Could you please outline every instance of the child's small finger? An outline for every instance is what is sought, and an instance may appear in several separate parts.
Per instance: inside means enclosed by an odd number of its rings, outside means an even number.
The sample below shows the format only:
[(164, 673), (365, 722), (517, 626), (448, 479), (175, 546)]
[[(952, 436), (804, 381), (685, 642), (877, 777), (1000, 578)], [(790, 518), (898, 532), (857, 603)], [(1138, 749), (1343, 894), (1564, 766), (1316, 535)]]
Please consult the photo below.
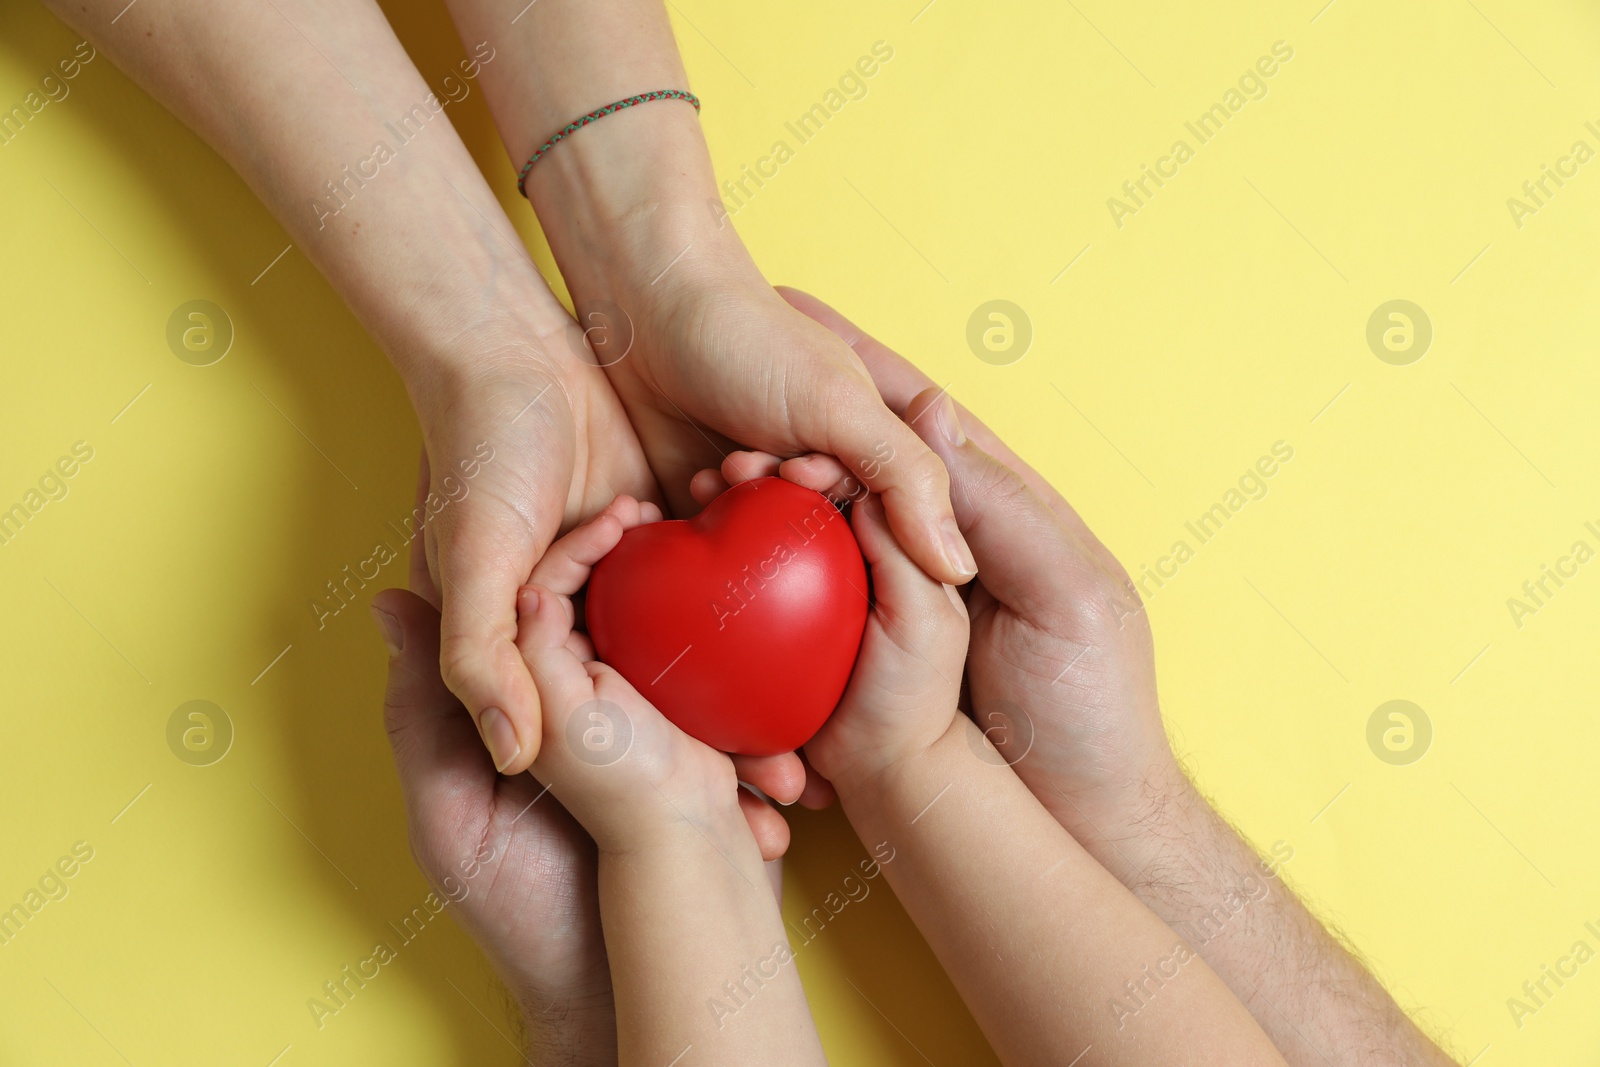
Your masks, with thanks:
[(653, 502), (645, 501), (640, 503), (641, 524), (647, 524), (662, 521), (664, 516), (660, 507)]
[(691, 497), (702, 506), (707, 505), (730, 486), (719, 470), (711, 469), (703, 469), (692, 476), (689, 487)]
[(831, 497), (842, 498), (861, 495), (862, 484), (839, 459), (819, 452), (786, 460), (779, 466), (779, 474), (785, 479)]
[(566, 647), (580, 663), (586, 663), (595, 659), (596, 655), (592, 643), (588, 637), (582, 633), (575, 630), (569, 634), (566, 643)]
[(739, 789), (738, 802), (757, 844), (763, 861), (771, 861), (784, 855), (791, 841), (790, 828), (781, 814), (765, 802), (744, 789)]
[(805, 767), (796, 753), (786, 753), (772, 756), (749, 756), (735, 755), (731, 757), (740, 781), (750, 784), (781, 805), (793, 804), (799, 797), (806, 783)]
[[(558, 540), (535, 565), (528, 584), (544, 586), (559, 596), (574, 596), (587, 581), (592, 567), (619, 542), (626, 527), (623, 519), (609, 509), (604, 513)], [(637, 504), (630, 498), (617, 498), (632, 503), (636, 515)]]
[(517, 596), (518, 625), (516, 643), (525, 660), (530, 660), (549, 650), (565, 647), (568, 636), (572, 633), (570, 616), (560, 603), (561, 598), (538, 586), (530, 585), (519, 589)]
[(818, 773), (800, 753), (806, 774), (805, 785), (797, 802), (802, 806), (810, 810), (823, 810), (833, 805), (837, 799), (837, 794), (830, 781)]
[(768, 453), (755, 451), (735, 451), (726, 456), (721, 467), (721, 472), (731, 486), (759, 478), (776, 476), (782, 461), (779, 457)]
[(967, 615), (959, 595), (944, 584), (928, 576), (905, 552), (890, 530), (881, 496), (874, 494), (855, 504), (852, 523), (863, 554), (870, 568), (876, 611), (888, 620), (890, 635), (906, 651), (943, 647), (958, 635), (965, 641)]

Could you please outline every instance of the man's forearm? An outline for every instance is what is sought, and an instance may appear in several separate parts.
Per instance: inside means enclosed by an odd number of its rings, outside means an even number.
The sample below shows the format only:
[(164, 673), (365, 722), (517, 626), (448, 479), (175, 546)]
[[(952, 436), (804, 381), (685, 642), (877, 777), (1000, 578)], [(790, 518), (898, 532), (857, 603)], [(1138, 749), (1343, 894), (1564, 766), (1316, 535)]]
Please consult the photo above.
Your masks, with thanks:
[(457, 340), (487, 326), (514, 321), (523, 333), (540, 334), (556, 327), (559, 305), (551, 298), (446, 116), (451, 98), (464, 99), (477, 75), (498, 59), (486, 41), (454, 80), (434, 91), (421, 79), (376, 4), (366, 0), (320, 3), (286, 0), (240, 7), (187, 0), (124, 7), (124, 0), (49, 1), (52, 8), (217, 150), (242, 175), (389, 353), (415, 395), (458, 349)]
[(1359, 960), (1308, 911), (1281, 878), (1281, 866), (1293, 858), (1292, 848), (1281, 843), (1263, 858), (1211, 806), (1176, 770), (1172, 781), (1151, 788), (1152, 804), (1140, 818), (1121, 828), (1102, 825), (1083, 835), (1085, 846), (1157, 914), (1185, 938), (1240, 998), (1293, 1066), (1316, 1067), (1347, 1063), (1383, 1065), (1441, 1065), (1455, 1063), (1418, 1029)]

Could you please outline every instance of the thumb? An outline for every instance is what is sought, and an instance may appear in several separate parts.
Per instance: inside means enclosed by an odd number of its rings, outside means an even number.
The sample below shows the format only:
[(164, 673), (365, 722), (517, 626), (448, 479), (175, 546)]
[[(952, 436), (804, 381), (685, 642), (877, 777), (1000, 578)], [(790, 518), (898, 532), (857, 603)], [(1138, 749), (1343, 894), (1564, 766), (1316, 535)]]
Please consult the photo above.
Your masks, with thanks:
[(391, 654), (384, 705), (385, 723), (403, 792), (414, 819), (421, 813), (439, 811), (464, 782), (494, 783), (495, 771), (463, 707), (445, 685), (438, 669), (440, 619), (437, 611), (416, 594), (391, 588), (374, 596), (371, 610)]
[(941, 459), (949, 473), (954, 514), (976, 557), (984, 587), (1005, 605), (1037, 620), (1057, 615), (1105, 576), (1051, 507), (1016, 470), (992, 456), (967, 434), (951, 398), (939, 390), (927, 389), (911, 400), (908, 409), (909, 424)]
[(889, 528), (908, 556), (930, 577), (947, 584), (960, 585), (972, 579), (978, 569), (951, 509), (949, 478), (941, 460), (908, 425), (890, 411), (869, 384), (839, 370), (835, 381), (821, 390), (828, 399), (825, 439), (816, 450), (836, 455), (864, 485), (882, 498)]
[(541, 727), (539, 696), (516, 645), (515, 600), (519, 582), (525, 579), (542, 546), (534, 543), (535, 531), (512, 509), (498, 507), (494, 501), (474, 496), (439, 514), (432, 527), (443, 606), (438, 662), (445, 685), (466, 705), (497, 768), (506, 775), (526, 771), (538, 754)]

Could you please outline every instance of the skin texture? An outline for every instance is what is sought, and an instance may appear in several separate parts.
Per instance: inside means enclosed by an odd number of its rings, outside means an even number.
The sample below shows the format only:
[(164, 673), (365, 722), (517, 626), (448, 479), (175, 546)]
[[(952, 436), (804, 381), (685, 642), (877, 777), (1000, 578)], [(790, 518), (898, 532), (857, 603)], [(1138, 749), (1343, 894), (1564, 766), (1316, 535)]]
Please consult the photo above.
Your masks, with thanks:
[[(893, 530), (920, 566), (945, 581), (964, 582), (973, 574), (972, 560), (951, 514), (946, 476), (936, 456), (884, 406), (863, 366), (846, 344), (781, 300), (754, 265), (721, 205), (699, 121), (688, 103), (655, 102), (617, 112), (565, 139), (532, 169), (526, 188), (588, 336), (675, 515), (691, 514), (696, 505), (686, 487), (695, 470), (718, 463), (735, 442), (783, 455), (822, 452), (836, 457), (885, 496)], [(634, 93), (689, 86), (661, 0), (601, 0), (527, 5), (526, 0), (447, 0), (464, 46), (491, 39), (499, 57), (478, 78), (514, 167), (521, 168), (535, 146), (578, 116)], [(521, 754), (506, 766), (520, 770), (538, 740), (537, 708), (523, 712), (525, 694), (484, 618), (508, 600), (498, 584), (472, 593), (483, 611), (455, 610), (446, 588), (446, 641), (461, 652), (445, 663), (451, 687), (474, 709), (514, 691), (517, 707), (509, 708)], [(892, 465), (874, 462), (886, 447), (898, 457)]]
[[(812, 766), (832, 782), (857, 834), (876, 854), (893, 853), (882, 872), (937, 955), (999, 1056), (1006, 1065), (1064, 1065), (1092, 1048), (1095, 1062), (1123, 1064), (1282, 1064), (1268, 1038), (1223, 984), (1174, 933), (1110, 875), (1045, 810), (957, 707), (969, 631), (967, 612), (957, 591), (927, 577), (895, 542), (877, 495), (859, 496), (852, 508), (852, 524), (871, 573), (874, 600), (856, 667), (839, 707), (805, 749)], [(1142, 981), (1151, 999), (1120, 1017), (1105, 1006)]]
[[(597, 661), (588, 639), (573, 630), (573, 603), (594, 564), (649, 513), (624, 496), (601, 515), (553, 544), (519, 597), (518, 646), (541, 690), (545, 736), (533, 772), (588, 831), (597, 848), (600, 911), (615, 993), (619, 1063), (660, 1065), (694, 1052), (694, 1062), (735, 1065), (753, 1063), (824, 1064), (822, 1051), (787, 943), (785, 928), (763, 866), (763, 838), (788, 835), (780, 815), (738, 788), (733, 760), (683, 733), (637, 693), (615, 670)], [(628, 738), (626, 747), (598, 758), (582, 733), (597, 727)], [(738, 1001), (718, 1012), (725, 982), (742, 983), (752, 969), (756, 976)]]
[[(451, 911), (483, 949), (517, 1004), (532, 1061), (598, 1067), (617, 1064), (617, 1035), (612, 987), (601, 926), (597, 848), (588, 833), (534, 777), (498, 775), (462, 706), (441, 680), (437, 655), (440, 631), (439, 596), (422, 554), (412, 552), (409, 592), (388, 589), (375, 596), (372, 611), (390, 656), (385, 721), (406, 806), (409, 837), (417, 863)], [(734, 799), (771, 877), (789, 837), (781, 816), (746, 792)], [(738, 760), (737, 775), (772, 796), (791, 802), (800, 794), (803, 773), (793, 759)], [(620, 510), (634, 523), (660, 517), (653, 505), (622, 501), (604, 511), (606, 529), (621, 532)], [(575, 565), (563, 554), (542, 565), (541, 577), (559, 584), (570, 583)], [(424, 468), (419, 479), (419, 500), (430, 483)]]
[[(1442, 1065), (1455, 1062), (1420, 1030), (1337, 936), (1327, 931), (1252, 847), (1218, 815), (1190, 781), (1168, 747), (1156, 699), (1153, 650), (1148, 620), (1125, 572), (1064, 499), (976, 418), (941, 394), (920, 371), (812, 296), (787, 290), (785, 298), (832, 329), (861, 355), (890, 406), (902, 414), (948, 465), (955, 510), (982, 569), (967, 598), (973, 625), (967, 677), (973, 716), (1056, 821), (1156, 914), (1184, 936), (1249, 1009), (1290, 1063), (1309, 1067), (1331, 1063)], [(815, 488), (841, 488), (842, 471), (824, 457), (785, 462), (782, 473)], [(730, 465), (739, 476), (764, 470), (772, 461), (742, 457)], [(822, 793), (808, 784), (808, 802)]]

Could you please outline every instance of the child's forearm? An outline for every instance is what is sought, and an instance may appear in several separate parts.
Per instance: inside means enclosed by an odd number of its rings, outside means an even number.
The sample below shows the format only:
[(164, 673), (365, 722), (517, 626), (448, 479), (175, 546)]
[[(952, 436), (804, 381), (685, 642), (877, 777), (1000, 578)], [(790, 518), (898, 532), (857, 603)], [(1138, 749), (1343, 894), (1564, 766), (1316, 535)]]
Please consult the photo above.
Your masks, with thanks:
[(1009, 1065), (1068, 1063), (1092, 1046), (1096, 1062), (1214, 1064), (1281, 1063), (1274, 1048), (1237, 1000), (1191, 949), (1087, 854), (1036, 801), (1008, 767), (980, 759), (977, 729), (960, 716), (938, 743), (861, 784), (837, 783), (844, 808), (862, 841), (890, 843), (896, 859), (883, 868), (896, 893), (944, 965), (1002, 1060)]
[(653, 846), (623, 854), (601, 854), (599, 874), (602, 919), (615, 992), (619, 1056), (621, 1065), (712, 1064), (822, 1064), (826, 1063), (795, 967), (776, 900), (759, 852), (736, 808), (727, 818), (701, 825), (685, 820)]
[(1159, 792), (1159, 803), (1123, 830), (1101, 823), (1108, 837), (1086, 835), (1086, 844), (1160, 917), (1179, 931), (1247, 1006), (1291, 1064), (1322, 1067), (1343, 1049), (1362, 1048), (1365, 1063), (1376, 1065), (1445, 1065), (1454, 1063), (1415, 1024), (1338, 938), (1328, 932), (1281, 880), (1281, 867), (1294, 853), (1281, 847), (1264, 859), (1219, 815), (1175, 767), (1171, 783)]

